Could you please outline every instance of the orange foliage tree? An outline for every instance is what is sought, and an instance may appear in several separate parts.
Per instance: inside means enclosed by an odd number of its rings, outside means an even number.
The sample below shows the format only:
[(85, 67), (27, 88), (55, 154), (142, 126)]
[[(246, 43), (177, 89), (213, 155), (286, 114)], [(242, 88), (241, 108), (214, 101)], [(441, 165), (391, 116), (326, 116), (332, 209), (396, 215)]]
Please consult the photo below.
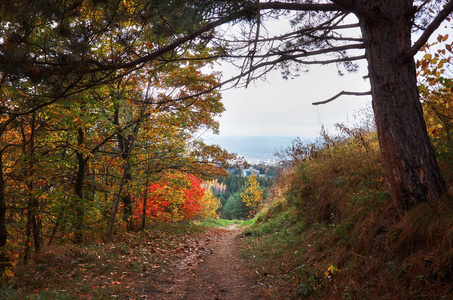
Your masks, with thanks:
[(187, 173), (179, 172), (167, 173), (159, 182), (149, 184), (142, 198), (137, 199), (137, 204), (134, 208), (133, 216), (136, 221), (142, 218), (143, 214), (154, 221), (161, 222), (165, 222), (187, 220), (191, 220), (204, 215), (209, 216), (215, 216), (218, 206), (212, 206), (212, 198), (207, 198), (208, 193), (196, 176)]

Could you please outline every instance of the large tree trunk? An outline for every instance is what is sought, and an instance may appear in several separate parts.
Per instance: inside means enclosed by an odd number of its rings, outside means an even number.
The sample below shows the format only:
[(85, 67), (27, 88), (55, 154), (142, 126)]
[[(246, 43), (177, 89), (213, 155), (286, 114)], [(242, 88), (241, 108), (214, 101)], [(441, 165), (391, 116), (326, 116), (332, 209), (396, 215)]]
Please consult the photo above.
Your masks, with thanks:
[(417, 88), (415, 64), (412, 57), (407, 57), (403, 54), (411, 47), (412, 1), (406, 0), (398, 1), (367, 1), (369, 15), (359, 17), (366, 50), (372, 94), (372, 100), (383, 162), (390, 188), (390, 192), (399, 212), (403, 213), (417, 203), (431, 199), (438, 199), (446, 190), (445, 183), (442, 179), (430, 140), (427, 133)]

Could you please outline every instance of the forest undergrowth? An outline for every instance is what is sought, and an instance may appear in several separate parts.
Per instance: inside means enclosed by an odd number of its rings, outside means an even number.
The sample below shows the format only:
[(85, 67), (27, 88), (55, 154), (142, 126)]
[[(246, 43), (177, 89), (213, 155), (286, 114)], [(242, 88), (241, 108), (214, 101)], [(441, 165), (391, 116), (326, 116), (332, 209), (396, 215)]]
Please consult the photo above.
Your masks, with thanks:
[[(381, 165), (377, 136), (371, 125), (351, 127), (339, 124), (337, 128), (340, 133), (335, 137), (324, 132), (317, 144), (304, 144), (297, 141), (285, 151), (292, 157), (286, 169), (279, 177), (271, 192), (272, 196), (266, 206), (255, 218), (254, 224), (242, 234), (241, 244), (244, 248), (244, 255), (253, 260), (249, 267), (257, 273), (257, 279), (270, 298), (281, 299), (448, 299), (453, 293), (453, 199), (449, 194), (439, 200), (419, 204), (403, 215), (399, 215), (388, 191), (383, 169)], [(451, 147), (439, 147), (438, 158), (449, 187), (452, 183), (453, 152)]]
[(165, 280), (174, 265), (193, 256), (195, 262), (204, 255), (209, 254), (211, 250), (206, 246), (223, 232), (216, 228), (232, 225), (240, 226), (243, 222), (239, 221), (215, 220), (207, 220), (195, 222), (176, 222), (156, 224), (150, 229), (142, 231), (124, 233), (120, 235), (111, 243), (88, 244), (84, 246), (56, 246), (46, 247), (33, 261), (26, 265), (19, 265), (14, 269), (15, 275), (9, 278), (3, 278), (0, 284), (0, 299), (10, 300), (23, 299), (153, 299), (152, 295), (159, 290), (159, 282)]

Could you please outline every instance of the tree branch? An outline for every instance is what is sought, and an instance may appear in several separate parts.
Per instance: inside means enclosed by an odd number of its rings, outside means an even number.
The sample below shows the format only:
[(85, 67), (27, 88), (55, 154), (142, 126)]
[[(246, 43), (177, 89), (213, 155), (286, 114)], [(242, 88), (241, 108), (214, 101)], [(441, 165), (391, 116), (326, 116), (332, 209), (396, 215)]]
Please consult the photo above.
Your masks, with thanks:
[(367, 2), (368, 1), (361, 1), (364, 3), (356, 3), (360, 1), (346, 0), (330, 0), (333, 2), (340, 7), (341, 7), (341, 10), (345, 11), (349, 11), (360, 17), (364, 18), (371, 19), (374, 17), (372, 12), (369, 11), (365, 6)]
[(405, 57), (408, 58), (413, 57), (428, 40), (429, 38), (432, 34), (448, 16), (449, 14), (453, 12), (453, 1), (449, 1), (445, 6), (428, 26), (421, 36), (405, 54)]
[(317, 102), (313, 102), (312, 105), (319, 105), (328, 103), (338, 98), (343, 95), (362, 96), (371, 95), (371, 91), (365, 92), (355, 92), (341, 91), (341, 92), (334, 96), (326, 100)]
[(272, 9), (277, 10), (281, 10), (304, 11), (323, 11), (327, 12), (332, 11), (347, 11), (340, 6), (336, 4), (318, 4), (296, 3), (291, 3), (275, 1), (276, 2), (270, 2), (260, 3), (259, 8), (262, 10)]
[(416, 8), (416, 12), (419, 12), (425, 5), (431, 1), (432, 0), (426, 0)]
[(366, 59), (366, 55), (360, 55), (362, 56), (357, 56), (342, 58), (328, 60), (316, 61), (317, 60), (311, 61), (302, 61), (296, 58), (294, 59), (293, 60), (299, 63), (307, 65), (324, 65), (328, 64), (335, 63), (350, 61), (354, 61), (359, 60)]
[(204, 33), (214, 29), (221, 25), (228, 23), (246, 16), (246, 11), (244, 10), (239, 12), (220, 19), (204, 26), (195, 31), (177, 39), (168, 45), (157, 50), (144, 56), (128, 62), (115, 64), (111, 65), (105, 65), (99, 62), (93, 61), (89, 62), (98, 66), (98, 67), (91, 70), (88, 72), (94, 73), (109, 70), (126, 69), (135, 67), (135, 66), (143, 64), (155, 59), (175, 49), (185, 43), (194, 39)]
[(363, 49), (365, 48), (364, 44), (360, 43), (356, 44), (352, 44), (334, 47), (323, 49), (311, 51), (312, 52), (300, 51), (303, 53), (297, 54), (291, 54), (291, 52), (294, 52), (299, 50), (291, 51), (284, 51), (271, 54), (273, 55), (271, 56), (280, 55), (284, 58), (288, 58), (283, 60), (289, 60), (292, 58), (308, 57), (337, 52), (355, 49)]

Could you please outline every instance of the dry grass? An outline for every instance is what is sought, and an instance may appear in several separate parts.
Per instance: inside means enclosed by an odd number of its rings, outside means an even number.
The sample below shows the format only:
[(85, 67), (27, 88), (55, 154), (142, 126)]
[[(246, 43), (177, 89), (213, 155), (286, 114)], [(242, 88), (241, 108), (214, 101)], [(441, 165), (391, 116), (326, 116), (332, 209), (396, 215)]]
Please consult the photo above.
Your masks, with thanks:
[[(244, 240), (245, 255), (252, 260), (250, 267), (256, 269), (257, 274), (272, 274), (272, 276), (257, 276), (257, 280), (263, 283), (268, 294), (278, 299), (297, 298), (324, 299), (448, 299), (453, 291), (453, 199), (447, 196), (438, 201), (419, 204), (402, 217), (398, 217), (386, 187), (375, 135), (367, 134), (345, 140), (331, 139), (329, 146), (320, 149), (311, 157), (288, 169), (277, 182), (277, 201), (268, 205), (268, 210), (263, 212)], [(441, 161), (441, 166), (450, 168), (453, 164), (449, 161)], [(332, 273), (332, 268), (339, 270)]]

